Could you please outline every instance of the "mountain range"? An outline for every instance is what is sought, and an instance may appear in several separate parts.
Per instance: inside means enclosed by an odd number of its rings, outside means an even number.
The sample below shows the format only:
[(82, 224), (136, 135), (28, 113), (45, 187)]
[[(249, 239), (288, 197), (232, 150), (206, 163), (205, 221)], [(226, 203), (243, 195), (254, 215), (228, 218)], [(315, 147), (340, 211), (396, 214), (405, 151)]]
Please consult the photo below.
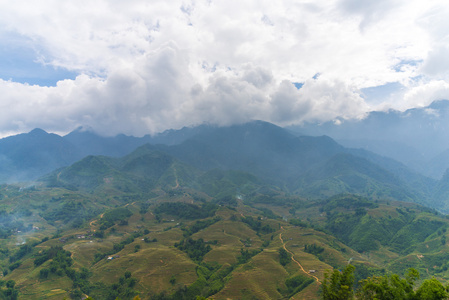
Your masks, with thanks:
[(56, 134), (48, 133), (43, 130), (38, 128), (26, 133), (21, 134), (0, 139), (0, 182), (8, 182), (31, 181), (58, 168), (69, 165), (79, 160), (88, 155), (102, 155), (115, 157), (119, 157), (128, 154), (138, 147), (147, 143), (156, 144), (163, 143), (169, 145), (179, 143), (193, 135), (198, 131), (207, 130), (204, 125), (196, 128), (185, 128), (176, 131), (170, 130), (153, 137), (147, 135), (141, 138), (123, 135), (119, 135), (112, 137), (103, 137), (81, 127), (64, 136), (60, 136)]
[[(367, 150), (344, 147), (328, 136), (296, 136), (290, 131), (264, 121), (254, 121), (245, 124), (221, 127), (203, 125), (198, 127), (169, 131), (155, 137), (147, 136), (139, 138), (122, 135), (111, 137), (101, 137), (90, 131), (78, 129), (65, 136), (47, 133), (39, 128), (27, 133), (0, 139), (0, 156), (3, 162), (0, 166), (2, 182), (34, 180), (59, 168), (66, 167), (70, 170), (77, 166), (76, 162), (86, 157), (93, 164), (101, 171), (107, 158), (109, 167), (112, 158), (119, 158), (128, 155), (135, 156), (146, 151), (157, 151), (190, 167), (203, 172), (216, 169), (241, 171), (253, 175), (267, 183), (278, 187), (290, 193), (314, 198), (325, 197), (347, 192), (378, 198), (390, 197), (395, 199), (420, 203), (443, 211), (447, 209), (448, 185), (444, 184), (446, 177), (439, 181), (420, 174), (402, 163)], [(109, 158), (89, 157), (98, 155), (111, 157)], [(146, 160), (140, 157), (141, 164)], [(92, 184), (96, 181), (86, 180)]]
[(133, 299), (137, 294), (143, 299), (196, 299), (199, 295), (216, 299), (317, 299), (328, 269), (342, 269), (350, 263), (356, 267), (355, 277), (357, 281), (374, 275), (381, 276), (391, 272), (404, 274), (409, 267), (417, 268), (424, 278), (449, 279), (449, 249), (446, 243), (449, 221), (442, 213), (449, 211), (449, 170), (439, 180), (423, 175), (404, 163), (362, 148), (348, 148), (327, 135), (298, 135), (293, 131), (260, 120), (247, 123), (223, 127), (205, 125), (168, 131), (156, 136), (133, 137), (129, 136), (101, 137), (91, 131), (80, 128), (64, 136), (48, 133), (40, 129), (0, 140), (0, 173), (4, 181), (29, 180), (25, 183), (0, 185), (0, 238), (0, 265), (4, 278), (0, 287), (0, 298), (18, 295), (31, 299), (59, 299), (66, 297), (80, 299), (90, 296), (96, 299)]
[(381, 155), (392, 158), (425, 175), (438, 179), (442, 177), (449, 165), (449, 100), (438, 100), (425, 107), (409, 109), (405, 111), (390, 110), (386, 111), (373, 111), (361, 120), (340, 120), (322, 123), (307, 123), (300, 126), (292, 126), (287, 128), (301, 135), (328, 135), (346, 147), (366, 149)]

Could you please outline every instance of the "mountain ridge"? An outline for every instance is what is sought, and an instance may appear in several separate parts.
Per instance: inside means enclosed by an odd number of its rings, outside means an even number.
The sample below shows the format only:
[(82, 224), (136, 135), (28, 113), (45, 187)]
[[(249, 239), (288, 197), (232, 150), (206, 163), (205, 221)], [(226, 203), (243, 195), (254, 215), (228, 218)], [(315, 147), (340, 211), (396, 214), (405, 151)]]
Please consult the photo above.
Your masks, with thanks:
[[(346, 147), (355, 148), (362, 148), (399, 161), (424, 175), (440, 179), (449, 165), (449, 131), (449, 100), (437, 100), (425, 107), (409, 109), (405, 111), (392, 110), (384, 111), (372, 111), (364, 118), (360, 120), (341, 120), (337, 123), (333, 122), (317, 123), (307, 123), (300, 126), (291, 126), (286, 128), (294, 132), (299, 132), (303, 135), (328, 135)], [(435, 160), (443, 160), (444, 164), (435, 163)]]
[[(305, 192), (311, 197), (310, 191), (315, 190), (315, 196), (321, 195), (317, 190), (320, 186), (328, 190), (335, 186), (337, 192), (368, 193), (366, 187), (384, 188), (402, 199), (406, 199), (443, 210), (447, 209), (446, 193), (433, 191), (438, 182), (410, 170), (402, 164), (375, 154), (366, 150), (345, 148), (328, 136), (295, 136), (285, 129), (270, 123), (259, 121), (255, 121), (244, 124), (222, 127), (206, 126), (167, 133), (165, 137), (171, 141), (178, 140), (178, 144), (168, 145), (146, 143), (150, 137), (136, 138), (122, 135), (109, 138), (99, 137), (91, 132), (79, 130), (63, 137), (37, 129), (28, 134), (24, 134), (0, 140), (0, 145), (4, 145), (11, 141), (9, 151), (17, 156), (17, 160), (3, 164), (2, 172), (9, 174), (21, 166), (28, 166), (22, 156), (45, 165), (45, 167), (35, 168), (34, 179), (55, 169), (73, 164), (89, 153), (104, 155), (112, 157), (122, 157), (142, 145), (165, 153), (202, 171), (209, 171), (213, 169), (236, 170), (252, 174), (268, 183), (280, 186), (290, 192), (294, 191), (298, 193)], [(335, 168), (330, 161), (338, 158), (344, 161), (344, 156), (335, 156), (343, 153), (352, 155), (351, 160), (362, 162), (364, 171), (357, 170), (357, 164), (342, 164), (346, 167), (350, 166), (352, 174), (348, 175), (336, 174), (332, 177), (322, 176), (318, 179), (321, 183), (313, 184), (314, 188), (305, 186), (309, 181), (305, 177), (309, 174), (333, 174)], [(393, 179), (389, 183), (372, 177), (369, 171), (381, 167), (384, 177)], [(6, 161), (13, 155), (7, 153), (8, 147), (0, 147), (0, 155)], [(49, 163), (44, 154), (52, 152), (54, 164)], [(359, 186), (354, 188), (347, 182), (358, 182)], [(359, 184), (365, 182), (366, 186)]]

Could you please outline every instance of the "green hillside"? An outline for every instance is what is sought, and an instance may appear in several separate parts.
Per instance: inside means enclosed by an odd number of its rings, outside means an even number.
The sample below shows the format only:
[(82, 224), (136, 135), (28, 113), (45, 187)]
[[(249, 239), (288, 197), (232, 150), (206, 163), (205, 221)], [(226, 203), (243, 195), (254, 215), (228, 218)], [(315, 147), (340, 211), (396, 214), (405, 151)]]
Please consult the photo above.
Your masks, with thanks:
[[(235, 133), (234, 129), (216, 134), (214, 143), (197, 148), (207, 137), (200, 136), (183, 145), (188, 148), (144, 145), (125, 157), (88, 156), (70, 166), (59, 169), (41, 178), (36, 184), (0, 185), (0, 266), (3, 276), (0, 282), (0, 299), (81, 299), (87, 295), (95, 299), (133, 299), (136, 295), (143, 299), (195, 299), (199, 296), (214, 299), (319, 299), (326, 273), (354, 266), (355, 289), (360, 288), (365, 278), (390, 278), (393, 273), (403, 277), (412, 267), (421, 273), (417, 286), (431, 279), (445, 284), (449, 279), (449, 248), (446, 242), (449, 221), (446, 215), (418, 203), (428, 203), (429, 199), (409, 187), (403, 178), (411, 178), (420, 182), (420, 176), (399, 175), (374, 163), (369, 158), (338, 152), (343, 149), (328, 138), (297, 138), (277, 133), (278, 128), (254, 122), (246, 131), (238, 128), (237, 140), (227, 145), (220, 140)], [(274, 145), (264, 135), (252, 134), (260, 126), (267, 126), (268, 131), (279, 136)], [(190, 165), (187, 156), (198, 150), (195, 160), (205, 163)], [(237, 143), (241, 138), (252, 142), (239, 149)], [(255, 147), (266, 147), (260, 154), (251, 154)], [(440, 189), (443, 194), (446, 186), (440, 184)], [(438, 207), (444, 208), (442, 200)]]
[[(0, 189), (4, 220), (17, 220), (12, 228), (7, 221), (2, 223), (3, 238), (0, 245), (0, 264), (4, 275), (3, 282), (14, 281), (14, 290), (20, 297), (28, 299), (61, 299), (65, 297), (78, 298), (86, 294), (96, 299), (131, 299), (136, 295), (143, 299), (194, 299), (199, 295), (216, 299), (306, 299), (318, 299), (321, 283), (327, 270), (344, 268), (350, 261), (356, 268), (356, 280), (392, 272), (404, 274), (409, 267), (419, 269), (423, 279), (433, 276), (444, 282), (449, 278), (448, 264), (449, 250), (445, 242), (447, 233), (448, 220), (434, 211), (415, 204), (384, 199), (373, 199), (347, 194), (314, 201), (287, 194), (273, 187), (263, 187), (255, 177), (239, 172), (212, 171), (187, 178), (183, 177), (163, 179), (177, 163), (170, 160), (157, 164), (161, 171), (149, 173), (132, 167), (129, 161), (117, 161), (105, 158), (88, 158), (80, 163), (95, 166), (94, 173), (75, 165), (58, 173), (60, 182), (65, 184), (68, 177), (77, 182), (76, 190), (59, 187), (48, 187), (43, 184), (27, 188), (5, 185)], [(153, 187), (149, 192), (139, 187), (135, 180), (130, 180), (117, 170), (125, 170), (138, 178), (152, 177)], [(122, 177), (128, 181), (114, 183), (110, 189), (105, 187), (112, 183), (93, 179), (113, 176), (118, 182)], [(137, 188), (130, 193), (119, 190), (122, 183)]]

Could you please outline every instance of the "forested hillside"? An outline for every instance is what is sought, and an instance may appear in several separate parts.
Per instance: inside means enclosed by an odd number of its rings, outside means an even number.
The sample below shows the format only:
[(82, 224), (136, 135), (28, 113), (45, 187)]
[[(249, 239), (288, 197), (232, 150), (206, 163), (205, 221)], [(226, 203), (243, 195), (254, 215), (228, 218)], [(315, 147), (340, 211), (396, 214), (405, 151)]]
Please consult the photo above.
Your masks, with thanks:
[(66, 167), (59, 168), (41, 177), (33, 183), (3, 184), (0, 189), (0, 267), (3, 273), (0, 294), (6, 299), (60, 299), (66, 297), (78, 299), (88, 296), (97, 299), (193, 299), (200, 297), (220, 299), (317, 299), (329, 292), (323, 284), (349, 265), (353, 267), (353, 295), (370, 291), (363, 283), (404, 278), (411, 267), (421, 275), (413, 283), (417, 295), (423, 294), (422, 288), (433, 282), (445, 285), (449, 277), (449, 247), (446, 242), (449, 220), (443, 213), (447, 205), (444, 179), (438, 183), (411, 171), (399, 163), (363, 150), (346, 149), (327, 137), (296, 137), (276, 126), (261, 121), (244, 125), (210, 129), (197, 134), (176, 145), (143, 145), (125, 156), (115, 157), (90, 155)]

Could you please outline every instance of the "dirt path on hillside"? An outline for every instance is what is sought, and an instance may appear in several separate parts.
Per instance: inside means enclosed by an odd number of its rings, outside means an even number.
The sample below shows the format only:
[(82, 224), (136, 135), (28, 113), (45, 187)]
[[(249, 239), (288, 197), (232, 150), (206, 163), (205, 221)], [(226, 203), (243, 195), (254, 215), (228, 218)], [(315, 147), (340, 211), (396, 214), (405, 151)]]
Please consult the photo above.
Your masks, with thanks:
[[(93, 229), (92, 230), (93, 223), (97, 221), (98, 220), (94, 220), (89, 223), (89, 224), (91, 228), (91, 231), (94, 232), (97, 230)], [(100, 216), (100, 219), (103, 218), (104, 214), (103, 212)]]
[(91, 231), (93, 232), (97, 231), (91, 227), (93, 227), (93, 223), (96, 221), (94, 220), (89, 223)]
[(179, 183), (178, 179), (177, 172), (176, 168), (172, 168), (174, 169), (174, 171), (176, 186), (173, 188), (175, 189), (179, 188)]
[[(287, 249), (284, 241), (282, 238), (282, 231), (279, 235), (279, 238), (281, 242), (284, 249), (285, 250), (292, 255), (291, 256), (292, 261), (294, 261), (306, 275), (313, 278), (317, 281), (318, 284), (322, 284), (321, 283), (318, 277), (311, 274), (307, 272), (306, 271), (300, 263), (294, 257), (294, 253)], [(285, 230), (283, 229), (285, 228), (281, 227), (282, 230)]]

